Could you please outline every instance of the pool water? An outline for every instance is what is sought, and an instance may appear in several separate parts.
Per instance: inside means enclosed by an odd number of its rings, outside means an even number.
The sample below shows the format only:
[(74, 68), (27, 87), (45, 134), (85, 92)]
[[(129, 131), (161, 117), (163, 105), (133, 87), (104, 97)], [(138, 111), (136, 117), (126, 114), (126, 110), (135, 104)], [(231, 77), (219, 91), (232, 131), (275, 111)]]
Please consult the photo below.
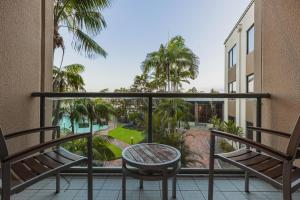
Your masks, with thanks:
[[(59, 123), (61, 130), (63, 131), (67, 129), (72, 130), (71, 126), (71, 122), (69, 116), (63, 116)], [(79, 127), (79, 123), (77, 122), (75, 122), (74, 125), (74, 132), (77, 133), (85, 133), (90, 131), (90, 125), (88, 122), (88, 126), (84, 127)], [(93, 132), (95, 132), (103, 130), (108, 129), (108, 125), (104, 125), (100, 126), (99, 124), (94, 124), (93, 127)]]

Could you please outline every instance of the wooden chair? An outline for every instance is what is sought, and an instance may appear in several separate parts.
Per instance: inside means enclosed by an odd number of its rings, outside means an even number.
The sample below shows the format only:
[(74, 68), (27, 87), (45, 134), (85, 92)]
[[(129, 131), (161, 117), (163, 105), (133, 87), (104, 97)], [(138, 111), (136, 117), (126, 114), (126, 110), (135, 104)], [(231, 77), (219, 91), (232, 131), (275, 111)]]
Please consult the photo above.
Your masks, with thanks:
[[(10, 196), (23, 190), (29, 186), (37, 182), (50, 176), (56, 175), (56, 193), (60, 192), (60, 171), (67, 169), (82, 162), (88, 162), (88, 199), (92, 200), (92, 133), (77, 134), (60, 138), (60, 127), (43, 127), (45, 128), (40, 128), (17, 132), (9, 134), (3, 135), (0, 128), (0, 152), (2, 183), (1, 194), (2, 200), (10, 200)], [(9, 155), (6, 143), (6, 141), (17, 137), (41, 132), (52, 134), (52, 140), (39, 144), (18, 152)], [(84, 157), (76, 155), (60, 147), (58, 145), (81, 138), (88, 138), (88, 157)]]
[[(292, 193), (300, 188), (300, 168), (293, 165), (294, 160), (300, 158), (300, 150), (299, 146), (300, 142), (300, 116), (299, 116), (292, 134), (277, 131), (254, 127), (248, 127), (249, 130), (273, 135), (289, 139), (289, 143), (286, 152), (282, 152), (265, 145), (246, 138), (242, 138), (228, 133), (215, 130), (211, 130), (209, 173), (209, 190), (208, 192), (209, 200), (213, 200), (213, 188), (214, 166), (214, 159), (220, 159), (244, 170), (245, 170), (245, 191), (249, 193), (249, 173), (254, 175), (268, 182), (275, 187), (283, 190), (283, 200), (291, 200)], [(215, 138), (216, 136), (244, 144), (247, 147), (229, 153), (215, 154)]]

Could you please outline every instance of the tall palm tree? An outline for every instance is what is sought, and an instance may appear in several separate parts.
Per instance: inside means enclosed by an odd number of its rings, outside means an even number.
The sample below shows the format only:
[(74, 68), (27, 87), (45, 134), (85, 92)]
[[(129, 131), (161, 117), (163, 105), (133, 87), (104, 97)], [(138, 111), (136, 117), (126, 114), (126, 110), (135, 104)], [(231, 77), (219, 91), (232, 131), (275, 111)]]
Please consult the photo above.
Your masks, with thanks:
[[(82, 65), (78, 64), (71, 64), (73, 65), (69, 65), (59, 68), (55, 66), (54, 65), (53, 74), (53, 91), (56, 92), (85, 91), (84, 86), (85, 84), (83, 79), (81, 75), (80, 74), (85, 71), (83, 70), (86, 68)], [(57, 125), (59, 121), (60, 116), (59, 115), (61, 107), (61, 102), (62, 101), (58, 100), (53, 103), (53, 120), (52, 125)]]
[(161, 123), (161, 127), (167, 130), (163, 132), (171, 133), (175, 132), (175, 128), (180, 128), (180, 121), (182, 121), (187, 122), (190, 116), (190, 109), (191, 104), (181, 99), (164, 99), (160, 101), (155, 110), (155, 113), (159, 115), (160, 117)]
[(53, 73), (53, 91), (56, 92), (61, 92), (80, 91), (85, 91), (84, 86), (85, 84), (83, 79), (81, 75), (80, 74), (84, 72), (85, 68), (83, 65), (79, 64), (72, 64), (70, 65), (64, 66), (60, 68), (54, 66)]
[(85, 53), (86, 57), (92, 58), (97, 55), (106, 56), (107, 54), (103, 48), (93, 39), (93, 36), (96, 36), (102, 29), (106, 27), (106, 23), (103, 16), (101, 12), (102, 10), (110, 5), (111, 0), (54, 0), (54, 43), (53, 50), (60, 48), (65, 49), (63, 37), (60, 34), (60, 29), (65, 28), (71, 33), (73, 34), (73, 38), (72, 45), (76, 52)]
[(132, 86), (131, 85), (131, 90), (135, 92), (150, 92), (152, 91), (152, 87), (151, 83), (149, 79), (149, 75), (145, 73), (144, 73), (140, 75), (136, 75), (135, 79), (134, 77), (134, 82)]
[[(167, 88), (170, 93), (171, 89), (171, 84), (173, 84), (173, 90), (174, 92), (178, 91), (178, 87), (180, 84), (188, 79), (194, 79), (197, 77), (198, 73), (199, 58), (185, 45), (185, 41), (182, 36), (176, 36), (170, 40), (166, 45), (161, 44), (159, 50), (147, 54), (145, 61), (142, 64), (142, 68), (144, 73), (149, 73), (153, 72), (156, 79), (160, 79), (161, 81), (166, 82)], [(177, 77), (180, 76), (180, 78)]]
[(75, 131), (75, 122), (79, 122), (81, 120), (85, 118), (83, 117), (87, 115), (87, 111), (86, 107), (82, 101), (81, 100), (77, 100), (75, 101), (71, 101), (66, 103), (66, 105), (65, 105), (60, 108), (60, 119), (66, 114), (69, 116), (71, 124), (71, 131), (74, 135)]

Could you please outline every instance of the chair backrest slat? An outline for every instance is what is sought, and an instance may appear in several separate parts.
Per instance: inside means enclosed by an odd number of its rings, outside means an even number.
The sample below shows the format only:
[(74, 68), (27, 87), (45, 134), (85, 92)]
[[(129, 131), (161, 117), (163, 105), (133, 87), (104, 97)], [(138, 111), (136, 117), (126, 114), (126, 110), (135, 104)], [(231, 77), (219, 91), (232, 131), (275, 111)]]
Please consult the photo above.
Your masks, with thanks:
[(0, 160), (1, 160), (7, 156), (8, 156), (8, 151), (6, 142), (3, 134), (1, 128), (0, 129)]
[(295, 127), (291, 136), (290, 139), (287, 150), (287, 154), (291, 156), (296, 156), (297, 150), (300, 144), (300, 114), (296, 123)]

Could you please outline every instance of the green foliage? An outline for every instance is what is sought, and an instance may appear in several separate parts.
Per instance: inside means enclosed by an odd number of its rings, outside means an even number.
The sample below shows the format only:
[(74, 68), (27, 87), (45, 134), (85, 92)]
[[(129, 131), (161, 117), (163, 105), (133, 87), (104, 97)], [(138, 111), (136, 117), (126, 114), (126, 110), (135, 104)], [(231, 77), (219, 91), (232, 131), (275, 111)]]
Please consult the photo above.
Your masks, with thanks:
[[(94, 136), (93, 139), (93, 160), (96, 161), (106, 161), (115, 159), (115, 155), (113, 151), (109, 148), (110, 142), (110, 138), (106, 136)], [(75, 140), (67, 143), (62, 146), (71, 152), (78, 154), (78, 155), (87, 156), (87, 139), (78, 139), (80, 140)]]
[(210, 120), (210, 121), (213, 125), (213, 129), (214, 128), (218, 130), (227, 132), (238, 136), (242, 136), (243, 134), (243, 129), (241, 127), (237, 126), (233, 120), (228, 120), (228, 122), (223, 121), (216, 116), (213, 116)]
[(115, 156), (115, 158), (113, 159), (117, 159), (122, 157), (122, 149), (121, 149), (115, 145), (111, 143), (106, 145), (114, 154)]
[[(193, 80), (197, 77), (198, 73), (199, 58), (185, 45), (185, 41), (182, 36), (175, 36), (165, 45), (161, 44), (159, 50), (147, 54), (145, 61), (142, 64), (143, 74), (148, 74), (147, 79), (150, 74), (154, 77), (150, 82), (148, 81), (143, 85), (147, 86), (151, 86), (150, 89), (155, 89), (159, 91), (161, 90), (166, 91), (171, 91), (178, 92), (182, 86), (182, 83), (189, 83), (189, 79)], [(143, 80), (147, 80), (144, 76)]]
[(164, 129), (168, 131), (169, 132), (175, 132), (176, 127), (177, 128), (181, 128), (181, 122), (183, 122), (185, 128), (189, 128), (188, 122), (191, 117), (192, 117), (190, 112), (192, 104), (189, 103), (181, 99), (162, 99), (158, 104), (154, 112), (156, 115), (160, 120), (155, 122), (157, 122), (158, 123), (159, 129)]
[(212, 123), (213, 127), (214, 128), (221, 131), (225, 131), (225, 125), (224, 121), (223, 121), (215, 115), (216, 116), (214, 116), (210, 119), (210, 123)]
[(235, 150), (235, 148), (229, 143), (227, 143), (229, 142), (223, 139), (222, 138), (219, 142), (220, 147), (223, 151), (225, 153), (231, 152)]
[(101, 30), (106, 27), (106, 23), (102, 14), (101, 15), (102, 10), (110, 5), (110, 0), (90, 0), (86, 1), (78, 0), (54, 0), (54, 44), (53, 48), (60, 48), (65, 49), (64, 41), (62, 37), (59, 32), (61, 28), (66, 28), (73, 36), (72, 46), (76, 51), (80, 53), (84, 53), (87, 57), (92, 58), (97, 55), (101, 55), (105, 57), (107, 54), (103, 48), (92, 38), (101, 32)]
[[(182, 126), (187, 129), (189, 128), (188, 123), (190, 117), (191, 104), (181, 99), (161, 99), (158, 103), (153, 114), (153, 133), (154, 141), (158, 143), (166, 144), (172, 146), (176, 148), (182, 153), (181, 161), (184, 167), (192, 163), (199, 162), (199, 159), (194, 159), (195, 153), (191, 151), (188, 145), (186, 145), (185, 139), (185, 135), (181, 133), (176, 132), (176, 128), (181, 128)], [(200, 154), (196, 156), (201, 156)]]
[(225, 124), (225, 128), (226, 132), (239, 136), (242, 136), (243, 134), (243, 129), (240, 127), (236, 126), (235, 122), (232, 120), (227, 121), (229, 122), (224, 122)]
[(54, 66), (53, 71), (53, 91), (56, 92), (66, 92), (85, 91), (84, 86), (85, 84), (83, 79), (81, 75), (84, 72), (85, 68), (83, 65), (79, 64), (74, 64), (70, 65), (64, 66), (60, 68)]
[[(210, 120), (210, 121), (213, 125), (214, 130), (215, 129), (236, 135), (240, 137), (243, 136), (243, 130), (241, 127), (237, 126), (233, 120), (229, 120), (228, 122), (223, 121), (216, 116), (213, 116)], [(235, 150), (234, 146), (228, 143), (229, 142), (223, 139), (219, 141), (220, 146), (224, 152), (229, 152)], [(237, 143), (235, 143), (236, 145), (237, 147)]]
[(130, 113), (129, 114), (129, 119), (132, 123), (133, 122), (134, 127), (135, 127), (141, 130), (144, 128), (145, 121), (144, 117), (144, 113), (140, 112), (132, 112)]
[(108, 135), (116, 139), (124, 142), (128, 144), (131, 144), (131, 138), (133, 138), (133, 144), (139, 143), (140, 142), (144, 140), (145, 136), (143, 132), (135, 130), (127, 129), (121, 126), (118, 126), (118, 127), (114, 129), (109, 131)]

